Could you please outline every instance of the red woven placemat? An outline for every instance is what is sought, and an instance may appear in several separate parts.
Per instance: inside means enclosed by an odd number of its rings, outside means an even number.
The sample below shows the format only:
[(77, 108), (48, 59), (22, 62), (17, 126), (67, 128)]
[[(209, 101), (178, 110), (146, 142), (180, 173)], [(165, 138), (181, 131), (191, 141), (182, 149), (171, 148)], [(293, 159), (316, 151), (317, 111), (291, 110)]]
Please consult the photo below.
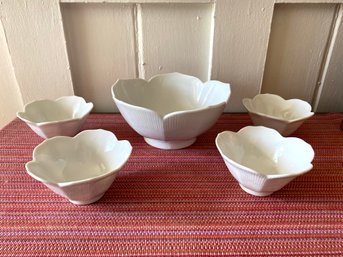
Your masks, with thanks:
[(237, 130), (252, 123), (246, 114), (224, 114), (212, 129), (198, 138), (197, 142), (187, 149), (166, 151), (153, 148), (147, 145), (141, 136), (137, 135), (118, 114), (91, 114), (83, 129), (102, 128), (114, 132), (119, 139), (128, 139), (133, 147), (132, 155), (109, 190), (99, 202), (86, 206), (75, 206), (59, 196), (26, 174), (24, 164), (32, 159), (32, 149), (43, 140), (17, 119), (0, 131), (0, 256), (143, 256), (180, 255), (187, 256), (202, 255), (253, 256), (313, 256), (318, 255), (343, 256), (343, 133), (339, 128), (343, 114), (326, 114), (316, 115), (309, 120), (294, 134), (311, 144), (315, 151), (314, 167), (312, 171), (296, 179), (281, 190), (268, 197), (256, 197), (243, 192), (228, 171), (214, 144), (215, 135), (224, 130)]

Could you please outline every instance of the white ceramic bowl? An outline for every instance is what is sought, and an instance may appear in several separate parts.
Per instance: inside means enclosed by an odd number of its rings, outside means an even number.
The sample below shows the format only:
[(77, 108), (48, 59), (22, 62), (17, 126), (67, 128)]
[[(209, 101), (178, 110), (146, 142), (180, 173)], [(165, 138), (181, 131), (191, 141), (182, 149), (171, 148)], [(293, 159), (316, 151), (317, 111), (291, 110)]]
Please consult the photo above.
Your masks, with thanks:
[(242, 189), (250, 194), (258, 196), (267, 196), (280, 189), (298, 176), (304, 174), (312, 169), (312, 161), (314, 157), (314, 152), (311, 145), (298, 138), (290, 137), (286, 138), (281, 136), (276, 130), (260, 126), (248, 126), (237, 132), (225, 131), (217, 135), (216, 140), (216, 145), (228, 168), (232, 175), (239, 183)]
[(38, 100), (25, 105), (24, 112), (18, 112), (17, 117), (26, 123), (35, 133), (44, 138), (50, 138), (56, 136), (74, 136), (79, 132), (87, 117), (93, 107), (93, 102), (86, 103), (82, 97), (74, 96), (65, 96), (54, 100)]
[(152, 146), (163, 149), (177, 149), (186, 147), (194, 143), (197, 136), (209, 129), (217, 120), (223, 111), (228, 101), (231, 92), (229, 84), (224, 83), (217, 81), (210, 81), (203, 83), (197, 78), (191, 76), (178, 73), (170, 73), (155, 76), (148, 81), (141, 79), (118, 80), (112, 87), (112, 92), (113, 98), (118, 108), (125, 119), (132, 128), (138, 133), (143, 136), (146, 142)]
[(311, 110), (311, 105), (304, 101), (303, 100), (295, 99), (286, 100), (281, 97), (277, 95), (269, 94), (258, 94), (253, 99), (245, 98), (243, 100), (243, 104), (248, 111), (253, 122), (257, 126), (264, 126), (276, 129), (278, 132), (284, 136), (288, 136), (298, 129), (303, 123), (303, 122), (314, 114)]
[(131, 154), (132, 148), (129, 142), (125, 140), (119, 142), (114, 134), (108, 131), (99, 129), (100, 130), (86, 130), (73, 137), (58, 136), (44, 141), (33, 150), (33, 160), (26, 164), (26, 169), (29, 175), (41, 182), (56, 193), (68, 199), (72, 203), (80, 205), (89, 204), (100, 199), (111, 185), (115, 178), (118, 171), (126, 162)]

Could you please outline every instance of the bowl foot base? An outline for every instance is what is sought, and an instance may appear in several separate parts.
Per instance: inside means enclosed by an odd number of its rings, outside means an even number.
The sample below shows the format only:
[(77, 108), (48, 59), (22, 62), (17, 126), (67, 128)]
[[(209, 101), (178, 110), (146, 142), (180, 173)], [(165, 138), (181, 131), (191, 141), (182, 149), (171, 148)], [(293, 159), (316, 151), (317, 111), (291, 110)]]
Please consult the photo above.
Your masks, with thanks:
[(72, 200), (68, 200), (72, 203), (78, 205), (87, 205), (97, 201), (105, 194), (100, 194), (93, 198), (88, 200), (82, 201)]
[(188, 139), (190, 140), (174, 141), (165, 141), (148, 138), (144, 137), (144, 140), (150, 145), (157, 148), (162, 149), (168, 150), (185, 148), (193, 144), (196, 140), (196, 138)]
[(272, 194), (274, 192), (260, 192), (254, 191), (243, 186), (244, 185), (239, 184), (242, 189), (246, 192), (252, 195), (257, 196), (267, 196)]

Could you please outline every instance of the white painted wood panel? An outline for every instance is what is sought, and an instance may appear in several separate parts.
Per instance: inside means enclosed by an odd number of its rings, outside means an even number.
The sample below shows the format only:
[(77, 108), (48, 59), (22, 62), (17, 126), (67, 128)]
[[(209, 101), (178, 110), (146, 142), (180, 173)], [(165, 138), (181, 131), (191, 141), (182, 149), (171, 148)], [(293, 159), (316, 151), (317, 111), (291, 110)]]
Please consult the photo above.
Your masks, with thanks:
[[(14, 116), (15, 111), (22, 108), (23, 103), (42, 98), (55, 98), (76, 93), (95, 103), (95, 111), (112, 112), (116, 110), (110, 94), (110, 88), (116, 79), (121, 78), (144, 77), (148, 78), (158, 73), (177, 71), (191, 74), (206, 80), (210, 78), (232, 83), (232, 96), (226, 111), (245, 111), (241, 103), (242, 98), (251, 97), (260, 92), (272, 91), (286, 97), (295, 97), (302, 98), (317, 105), (319, 111), (342, 111), (343, 77), (340, 69), (343, 65), (342, 19), (334, 23), (335, 6), (343, 0), (143, 0), (14, 0), (0, 0), (0, 18), (3, 29), (0, 33), (0, 88), (1, 92), (0, 101), (0, 126)], [(60, 7), (62, 5), (63, 21), (61, 16)]]
[(215, 79), (231, 83), (232, 89), (232, 94), (226, 110), (232, 112), (240, 112), (245, 111), (241, 101), (245, 97), (252, 97), (260, 92), (261, 85), (266, 57), (271, 23), (273, 12), (273, 2), (268, 0), (259, 1), (251, 0), (231, 0), (233, 1), (217, 0), (216, 12), (213, 56), (212, 79)]
[(269, 45), (262, 90), (263, 93), (272, 93), (277, 94), (287, 99), (292, 98), (297, 98), (305, 100), (311, 103), (314, 95), (324, 58), (335, 10), (335, 4), (277, 4), (275, 8)]
[(213, 12), (213, 4), (142, 4), (138, 10), (139, 12), (138, 27), (141, 34), (141, 56), (140, 65), (143, 65), (140, 76), (141, 77), (149, 78), (156, 74), (176, 71), (192, 75), (197, 77), (204, 81), (208, 81), (210, 63), (211, 51)]
[(0, 121), (0, 128), (2, 127), (12, 120), (15, 116), (17, 111), (23, 108), (23, 105), (20, 92), (18, 86), (16, 82), (15, 76), (12, 65), (11, 58), (9, 53), (5, 35), (3, 29), (2, 22), (0, 22), (0, 75)]
[(343, 5), (340, 5), (337, 15), (331, 43), (329, 47), (327, 65), (323, 69), (323, 74), (322, 83), (318, 93), (320, 96), (317, 108), (316, 110), (320, 112), (343, 112)]
[(288, 3), (286, 4), (293, 3), (307, 3), (311, 4), (316, 3), (323, 3), (327, 4), (338, 3), (342, 3), (343, 1), (341, 0), (274, 0), (276, 4), (277, 3)]
[(73, 95), (73, 90), (66, 50), (58, 1), (54, 0), (48, 0), (44, 1), (34, 0), (10, 1), (1, 1), (0, 16), (2, 21), (10, 55), (15, 75), (22, 97), (24, 103), (39, 99), (45, 98), (54, 99), (64, 95)]
[(137, 4), (142, 3), (207, 3), (216, 1), (214, 0), (59, 0), (63, 3), (139, 3)]
[(134, 27), (133, 6), (125, 4), (62, 4), (62, 12), (65, 32), (74, 86), (75, 93), (94, 103), (94, 110), (98, 112), (114, 112), (116, 108), (111, 95), (111, 87), (118, 78), (133, 78), (137, 76), (136, 72), (135, 51), (135, 34)]

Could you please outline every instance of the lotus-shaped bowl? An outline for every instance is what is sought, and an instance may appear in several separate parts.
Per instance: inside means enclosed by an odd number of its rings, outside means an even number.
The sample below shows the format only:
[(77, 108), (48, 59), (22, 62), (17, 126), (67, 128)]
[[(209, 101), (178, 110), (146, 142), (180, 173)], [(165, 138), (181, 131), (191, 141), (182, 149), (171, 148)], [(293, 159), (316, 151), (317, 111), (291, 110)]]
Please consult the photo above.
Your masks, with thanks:
[(50, 138), (56, 136), (74, 136), (79, 132), (87, 117), (93, 107), (93, 102), (86, 103), (82, 97), (74, 96), (65, 96), (54, 100), (38, 100), (25, 105), (24, 112), (18, 112), (17, 117), (23, 121), (37, 134), (43, 138)]
[(278, 132), (284, 136), (288, 136), (298, 129), (303, 123), (303, 122), (314, 114), (311, 110), (311, 105), (305, 101), (298, 99), (294, 99), (286, 100), (281, 97), (277, 95), (271, 94), (258, 94), (253, 99), (245, 98), (243, 100), (243, 104), (248, 111), (251, 118), (255, 126), (264, 126), (276, 129)]
[(314, 152), (312, 148), (309, 144), (298, 138), (290, 137), (286, 138), (281, 136), (276, 130), (260, 126), (247, 126), (237, 132), (225, 131), (217, 135), (216, 140), (216, 145), (226, 165), (234, 178), (236, 179), (243, 190), (250, 194), (258, 196), (265, 196), (269, 195), (283, 187), (295, 178), (311, 170), (312, 168), (312, 161), (314, 157)]
[(191, 76), (178, 73), (170, 73), (155, 76), (148, 81), (141, 79), (118, 80), (112, 87), (112, 93), (114, 101), (122, 115), (131, 127), (138, 133), (143, 136), (146, 142), (152, 146), (162, 149), (177, 149), (186, 147), (194, 143), (197, 136), (208, 130), (217, 120), (223, 111), (228, 101), (231, 92), (229, 84), (216, 81), (201, 82), (198, 78)]
[(41, 182), (56, 193), (68, 199), (72, 203), (81, 205), (93, 203), (101, 198), (111, 185), (115, 178), (117, 173), (126, 162), (131, 154), (132, 148), (129, 142), (125, 140), (118, 141), (114, 134), (108, 131), (99, 129), (100, 130), (86, 130), (73, 137), (58, 136), (46, 140), (36, 147), (33, 152), (33, 160), (26, 164), (26, 169), (29, 175)]

